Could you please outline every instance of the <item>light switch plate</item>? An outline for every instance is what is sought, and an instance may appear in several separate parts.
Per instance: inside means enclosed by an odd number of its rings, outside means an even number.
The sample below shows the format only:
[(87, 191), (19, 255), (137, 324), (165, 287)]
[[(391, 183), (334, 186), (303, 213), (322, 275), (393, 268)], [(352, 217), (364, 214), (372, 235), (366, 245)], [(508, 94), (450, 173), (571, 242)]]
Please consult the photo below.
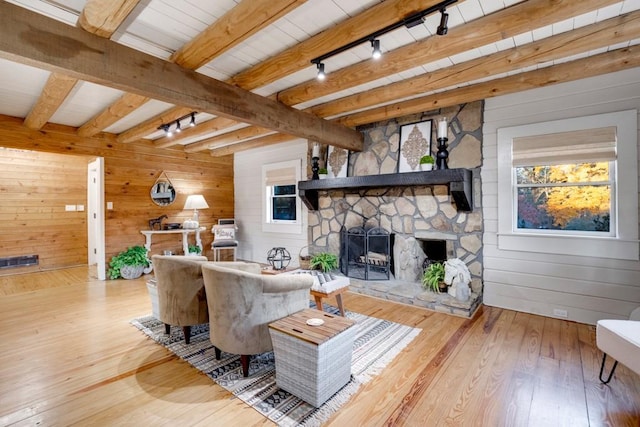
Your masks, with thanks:
[(76, 211), (76, 205), (65, 205), (65, 211)]
[(113, 208), (113, 202), (110, 202), (110, 201), (106, 203), (106, 207), (108, 210), (112, 210)]
[(76, 205), (76, 211), (82, 212), (83, 210), (84, 212), (84, 205)]

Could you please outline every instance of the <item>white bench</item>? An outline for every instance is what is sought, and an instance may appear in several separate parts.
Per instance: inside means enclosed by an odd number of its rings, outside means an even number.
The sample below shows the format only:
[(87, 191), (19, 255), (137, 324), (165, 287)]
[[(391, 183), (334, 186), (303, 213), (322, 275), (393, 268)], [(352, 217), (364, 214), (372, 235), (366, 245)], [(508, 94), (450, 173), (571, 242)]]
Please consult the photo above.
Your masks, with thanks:
[(304, 270), (298, 269), (287, 274), (311, 274), (314, 279), (314, 283), (311, 288), (310, 292), (314, 297), (316, 305), (318, 310), (323, 311), (322, 299), (335, 296), (338, 307), (342, 316), (345, 317), (345, 312), (342, 300), (342, 293), (348, 290), (350, 283), (350, 281), (348, 277), (336, 275), (332, 273), (325, 273), (315, 270)]
[[(640, 375), (640, 306), (632, 312), (629, 320), (608, 319), (598, 320), (596, 328), (596, 339), (597, 347), (604, 352), (599, 379), (606, 385), (611, 379), (619, 362)], [(615, 362), (612, 367), (607, 378), (603, 379), (604, 368), (607, 355), (613, 358)]]

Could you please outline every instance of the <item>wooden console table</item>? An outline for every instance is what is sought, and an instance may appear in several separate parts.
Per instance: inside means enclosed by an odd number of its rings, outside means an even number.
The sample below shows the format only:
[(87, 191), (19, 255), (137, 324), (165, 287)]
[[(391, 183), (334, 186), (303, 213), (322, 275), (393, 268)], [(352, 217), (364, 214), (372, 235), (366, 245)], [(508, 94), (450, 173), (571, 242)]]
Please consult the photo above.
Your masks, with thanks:
[(157, 234), (182, 234), (182, 238), (183, 250), (185, 255), (189, 253), (188, 246), (188, 235), (194, 233), (195, 233), (195, 242), (202, 252), (203, 248), (200, 236), (200, 232), (206, 230), (206, 227), (200, 227), (195, 229), (182, 229), (160, 230), (141, 230), (140, 232), (145, 235), (146, 241), (144, 246), (149, 252), (151, 248), (152, 235)]

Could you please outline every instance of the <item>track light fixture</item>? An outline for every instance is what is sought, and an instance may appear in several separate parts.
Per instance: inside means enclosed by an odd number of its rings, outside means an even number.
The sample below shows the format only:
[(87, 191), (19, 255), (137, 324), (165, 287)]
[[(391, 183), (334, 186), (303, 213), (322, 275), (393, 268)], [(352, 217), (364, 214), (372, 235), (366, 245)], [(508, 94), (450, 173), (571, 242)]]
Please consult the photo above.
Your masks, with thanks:
[(181, 125), (181, 121), (190, 118), (190, 122), (189, 126), (192, 127), (196, 124), (195, 120), (195, 116), (196, 112), (192, 112), (179, 118), (174, 121), (167, 124), (161, 124), (157, 129), (165, 132), (165, 136), (168, 137), (174, 136), (171, 127), (175, 122), (175, 132), (177, 133), (181, 132), (182, 128)]
[(380, 48), (380, 40), (376, 39), (372, 40), (371, 39), (372, 51), (372, 58), (374, 59), (378, 59), (382, 56), (382, 52)]
[(441, 18), (440, 23), (437, 29), (437, 35), (446, 35), (448, 31), (447, 22), (448, 24), (448, 19), (449, 15), (446, 12), (446, 10), (447, 9), (443, 8), (440, 10), (441, 14)]
[(317, 79), (319, 80), (323, 80), (327, 77), (326, 76), (323, 63), (319, 62), (318, 64), (317, 62)]
[(457, 2), (459, 0), (445, 0), (422, 11), (409, 16), (400, 21), (378, 30), (370, 34), (315, 58), (310, 61), (312, 64), (316, 64), (318, 72), (317, 75), (318, 80), (324, 80), (326, 75), (323, 61), (336, 55), (367, 42), (370, 42), (372, 47), (372, 59), (378, 59), (382, 54), (379, 37), (403, 26), (410, 28), (424, 23), (424, 18), (439, 11), (442, 13), (440, 24), (437, 29), (437, 35), (445, 35), (448, 31), (447, 23), (448, 19), (448, 15), (446, 12), (446, 7)]

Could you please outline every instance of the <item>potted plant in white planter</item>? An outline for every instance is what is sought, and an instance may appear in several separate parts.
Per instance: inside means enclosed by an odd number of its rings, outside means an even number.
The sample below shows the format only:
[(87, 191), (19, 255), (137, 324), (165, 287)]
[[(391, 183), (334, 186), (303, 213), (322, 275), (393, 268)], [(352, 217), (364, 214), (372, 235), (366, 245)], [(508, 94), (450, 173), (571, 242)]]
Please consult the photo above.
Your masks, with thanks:
[(320, 168), (318, 171), (319, 179), (323, 179), (327, 178), (328, 174), (328, 170), (325, 168)]
[(147, 249), (142, 246), (132, 246), (116, 255), (112, 258), (109, 264), (109, 268), (107, 274), (110, 279), (119, 279), (117, 278), (134, 279), (139, 277), (142, 275), (144, 268), (149, 266), (150, 264), (147, 254)]
[(434, 157), (430, 155), (426, 155), (420, 158), (420, 169), (423, 171), (429, 171), (433, 170), (433, 168), (435, 161)]
[(199, 246), (190, 244), (189, 246), (188, 244), (188, 255), (193, 256), (197, 256), (201, 254), (201, 250)]

